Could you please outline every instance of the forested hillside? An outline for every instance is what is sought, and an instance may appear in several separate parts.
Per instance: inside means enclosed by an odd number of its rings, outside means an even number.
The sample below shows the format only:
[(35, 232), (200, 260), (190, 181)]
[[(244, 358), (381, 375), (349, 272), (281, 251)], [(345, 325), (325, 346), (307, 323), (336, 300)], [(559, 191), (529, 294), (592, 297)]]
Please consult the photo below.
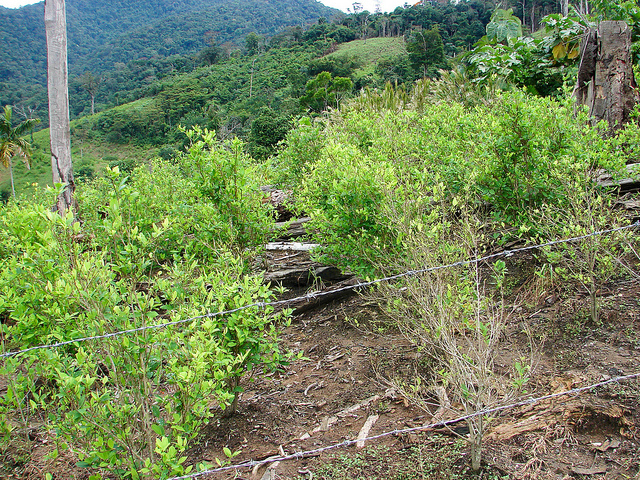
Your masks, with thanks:
[[(193, 54), (208, 46), (228, 44), (229, 48), (238, 47), (248, 33), (255, 31), (259, 34), (272, 35), (287, 26), (304, 25), (314, 22), (321, 17), (330, 18), (339, 12), (312, 0), (261, 0), (257, 1), (237, 0), (233, 1), (213, 0), (176, 1), (158, 0), (141, 2), (130, 0), (109, 0), (98, 2), (86, 0), (69, 0), (67, 4), (68, 52), (70, 77), (79, 76), (87, 71), (96, 76), (117, 69), (131, 60), (152, 59), (159, 60), (171, 56)], [(46, 54), (44, 28), (44, 3), (39, 3), (14, 10), (0, 7), (0, 104), (25, 104), (42, 106), (46, 101)]]
[[(76, 172), (83, 178), (100, 170), (100, 166), (117, 163), (121, 166), (136, 164), (128, 158), (124, 144), (150, 148), (168, 158), (183, 150), (187, 138), (177, 127), (199, 126), (218, 130), (219, 135), (237, 135), (244, 139), (253, 155), (262, 158), (273, 152), (275, 146), (292, 126), (295, 115), (309, 113), (316, 115), (363, 88), (381, 88), (387, 81), (409, 84), (426, 73), (436, 76), (439, 68), (449, 69), (448, 57), (463, 51), (482, 36), (491, 11), (480, 2), (473, 1), (452, 5), (427, 5), (416, 8), (399, 8), (394, 13), (371, 15), (367, 12), (335, 18), (332, 22), (324, 17), (309, 25), (285, 27), (270, 35), (257, 32), (275, 30), (274, 22), (284, 22), (305, 4), (282, 10), (276, 3), (267, 2), (236, 16), (235, 3), (207, 12), (186, 13), (162, 20), (165, 30), (150, 28), (135, 30), (107, 43), (82, 60), (96, 66), (70, 79), (70, 114), (77, 119), (72, 128)], [(16, 113), (41, 118), (40, 129), (47, 125), (45, 86), (17, 82), (11, 88), (40, 93), (13, 103)], [(33, 183), (48, 183), (46, 140), (38, 141), (32, 171), (17, 169), (15, 173), (18, 193)], [(427, 30), (439, 46), (434, 55), (421, 53), (419, 32)], [(227, 12), (210, 20), (221, 28), (195, 35), (189, 33), (208, 24), (201, 19), (222, 11)], [(9, 193), (8, 172), (0, 171), (0, 181), (4, 197)], [(174, 54), (184, 48), (186, 41), (194, 49), (192, 54)], [(119, 148), (105, 155), (104, 144), (116, 144)], [(122, 60), (145, 52), (149, 55), (127, 62)], [(238, 30), (232, 21), (243, 19), (248, 21)], [(113, 66), (100, 74), (101, 65)], [(80, 118), (89, 115), (95, 107), (97, 115)], [(235, 34), (234, 41), (223, 41)]]

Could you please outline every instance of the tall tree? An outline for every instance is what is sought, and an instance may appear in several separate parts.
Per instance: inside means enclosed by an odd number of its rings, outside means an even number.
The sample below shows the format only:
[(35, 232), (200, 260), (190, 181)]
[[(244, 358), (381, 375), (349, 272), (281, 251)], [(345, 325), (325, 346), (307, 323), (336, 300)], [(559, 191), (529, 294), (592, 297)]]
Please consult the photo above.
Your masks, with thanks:
[(423, 76), (428, 77), (432, 77), (437, 76), (438, 69), (448, 69), (448, 65), (444, 53), (444, 47), (442, 39), (437, 26), (435, 26), (428, 30), (417, 30), (412, 33), (407, 42), (407, 49), (411, 63), (418, 72), (422, 72)]
[(14, 127), (12, 125), (12, 108), (9, 106), (4, 106), (4, 114), (0, 119), (0, 162), (4, 167), (9, 169), (11, 182), (12, 194), (15, 199), (15, 190), (12, 163), (13, 158), (17, 156), (22, 158), (27, 168), (30, 169), (31, 146), (27, 141), (22, 138), (35, 124), (39, 123), (39, 120), (29, 119)]
[(39, 108), (39, 104), (36, 103), (34, 106), (28, 105), (14, 105), (13, 110), (18, 114), (25, 120), (38, 119), (32, 125), (31, 132), (30, 130), (31, 143), (34, 143), (34, 139), (33, 132), (34, 134), (33, 126), (34, 126), (41, 121), (37, 117), (37, 112)]
[(299, 99), (302, 109), (308, 108), (313, 111), (318, 112), (325, 110), (329, 107), (334, 108), (338, 108), (343, 98), (353, 91), (353, 83), (350, 78), (337, 76), (333, 78), (330, 72), (323, 71), (314, 78), (308, 81), (305, 88), (307, 93)]
[(81, 88), (87, 92), (90, 96), (91, 102), (91, 114), (94, 115), (95, 113), (95, 98), (102, 78), (94, 76), (91, 72), (85, 72), (80, 79), (80, 84)]
[(245, 46), (248, 55), (253, 55), (259, 52), (261, 43), (264, 39), (255, 32), (251, 32), (246, 36), (245, 41)]
[(62, 183), (64, 187), (57, 200), (57, 210), (62, 215), (72, 204), (75, 187), (72, 166), (70, 135), (68, 84), (67, 46), (67, 38), (65, 0), (45, 0), (45, 23), (47, 46), (47, 61), (50, 139), (52, 162), (53, 183)]

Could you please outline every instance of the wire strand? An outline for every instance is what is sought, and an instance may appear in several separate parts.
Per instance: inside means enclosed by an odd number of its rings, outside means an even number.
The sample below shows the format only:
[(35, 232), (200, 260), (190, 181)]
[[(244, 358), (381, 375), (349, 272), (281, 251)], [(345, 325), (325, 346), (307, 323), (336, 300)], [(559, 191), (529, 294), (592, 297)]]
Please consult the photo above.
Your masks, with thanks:
[(460, 261), (449, 264), (409, 271), (386, 277), (326, 291), (316, 291), (291, 299), (268, 302), (256, 302), (233, 309), (209, 313), (175, 321), (123, 330), (101, 335), (83, 337), (71, 340), (31, 347), (25, 349), (0, 354), (0, 358), (6, 358), (42, 349), (52, 349), (76, 343), (115, 337), (147, 330), (164, 328), (203, 319), (226, 315), (255, 307), (262, 308), (270, 306), (284, 306), (296, 302), (305, 300), (309, 301), (344, 291), (361, 289), (381, 283), (403, 278), (422, 274), (443, 269), (470, 265), (501, 257), (508, 257), (518, 253), (560, 244), (576, 242), (595, 236), (608, 234), (632, 228), (640, 228), (640, 220), (629, 225), (612, 229), (597, 231), (587, 234), (566, 239), (551, 241), (541, 244), (504, 251), (474, 259)]
[(527, 399), (507, 405), (485, 409), (453, 419), (416, 427), (397, 429), (361, 439), (352, 439), (319, 448), (276, 457), (258, 461), (251, 460), (235, 465), (229, 465), (182, 476), (169, 478), (168, 480), (185, 480), (215, 473), (243, 468), (250, 468), (265, 464), (302, 458), (338, 448), (348, 446), (361, 442), (380, 439), (389, 436), (406, 434), (455, 424), (479, 416), (489, 415), (518, 407), (524, 406), (567, 395), (577, 395), (606, 385), (640, 377), (640, 372), (628, 375), (620, 376), (586, 386), (533, 398)]

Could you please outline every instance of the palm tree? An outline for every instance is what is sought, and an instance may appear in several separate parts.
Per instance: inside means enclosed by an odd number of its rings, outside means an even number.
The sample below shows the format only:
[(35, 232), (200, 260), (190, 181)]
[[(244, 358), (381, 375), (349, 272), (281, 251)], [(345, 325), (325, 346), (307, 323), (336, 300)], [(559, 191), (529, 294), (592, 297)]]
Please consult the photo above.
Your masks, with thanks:
[(9, 169), (11, 182), (12, 194), (15, 199), (15, 191), (12, 167), (12, 161), (15, 156), (21, 157), (25, 163), (28, 170), (30, 167), (29, 163), (31, 156), (31, 144), (22, 138), (36, 124), (40, 121), (36, 119), (29, 119), (21, 123), (15, 127), (12, 127), (12, 108), (9, 106), (4, 106), (4, 115), (0, 117), (0, 162), (4, 167)]

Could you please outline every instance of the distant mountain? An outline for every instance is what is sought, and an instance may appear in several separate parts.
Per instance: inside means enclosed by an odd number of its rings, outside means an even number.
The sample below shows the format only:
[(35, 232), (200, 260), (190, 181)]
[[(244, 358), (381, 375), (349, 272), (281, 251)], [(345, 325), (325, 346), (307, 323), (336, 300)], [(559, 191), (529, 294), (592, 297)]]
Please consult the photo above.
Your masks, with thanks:
[[(340, 12), (312, 0), (67, 0), (68, 55), (70, 76), (80, 75), (87, 70), (96, 75), (113, 69), (116, 63), (121, 64), (135, 59), (191, 54), (203, 49), (212, 41), (221, 44), (229, 42), (241, 45), (246, 35), (253, 31), (262, 35), (272, 35), (288, 26), (307, 25), (322, 17), (330, 18)], [(42, 88), (46, 85), (46, 49), (44, 25), (44, 2), (16, 9), (0, 8), (0, 104), (37, 103), (44, 101)]]

